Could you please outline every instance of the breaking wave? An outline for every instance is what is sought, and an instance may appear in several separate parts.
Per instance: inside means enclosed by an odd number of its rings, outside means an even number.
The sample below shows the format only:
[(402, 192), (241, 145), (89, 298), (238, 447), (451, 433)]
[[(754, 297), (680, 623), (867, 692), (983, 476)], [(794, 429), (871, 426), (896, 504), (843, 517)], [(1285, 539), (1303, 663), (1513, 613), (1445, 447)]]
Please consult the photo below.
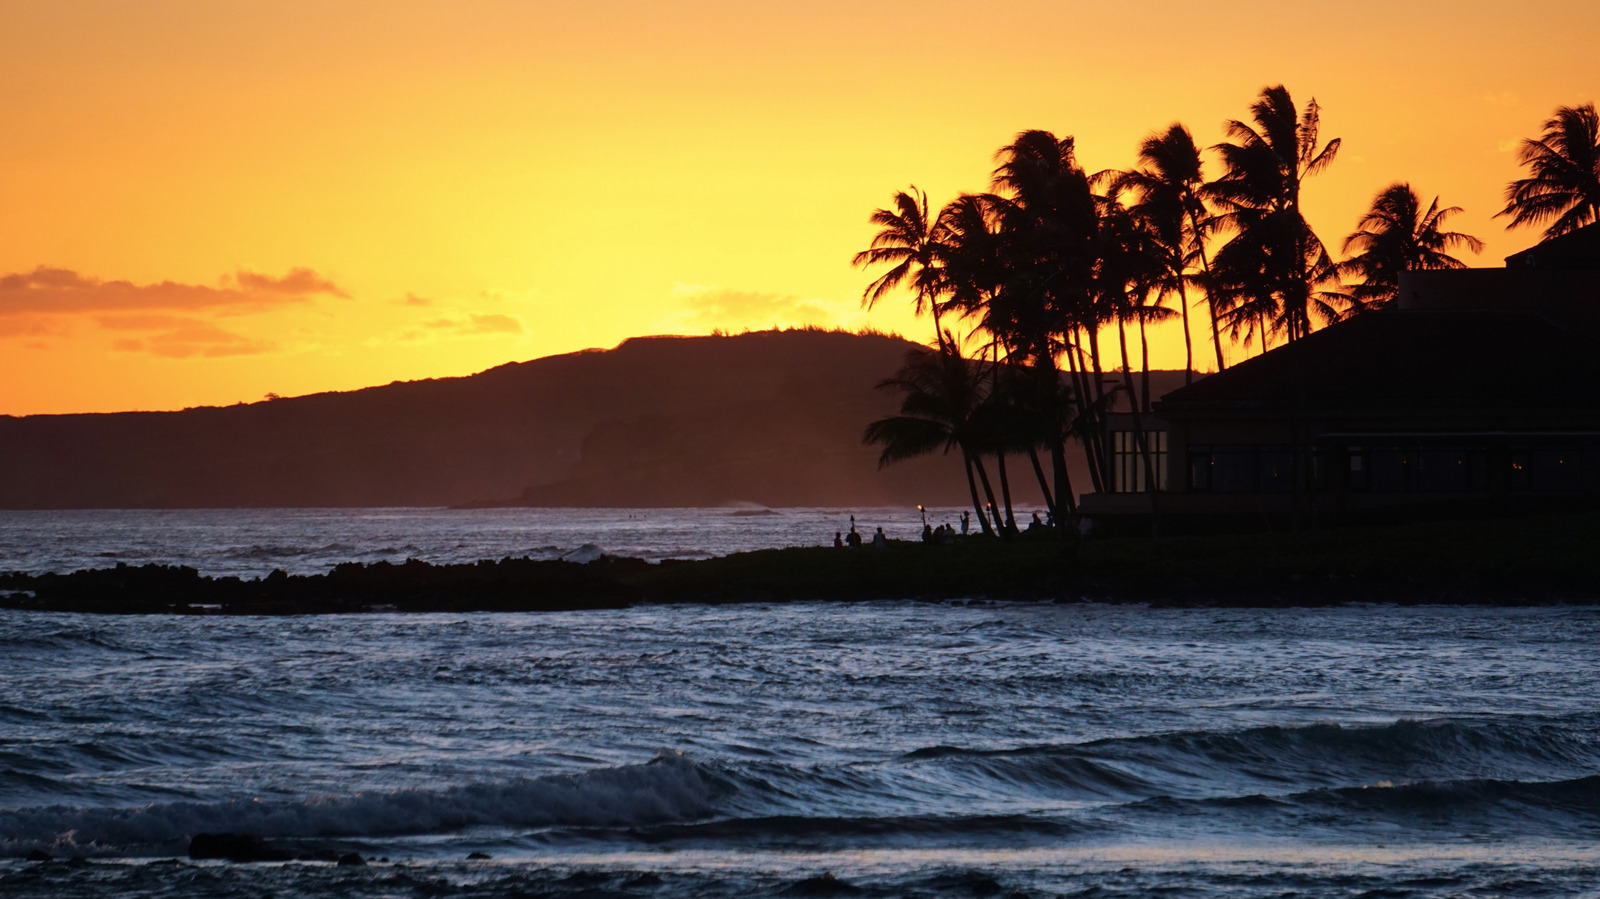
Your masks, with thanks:
[(76, 853), (105, 855), (129, 851), (180, 852), (196, 832), (230, 832), (269, 838), (374, 837), (455, 832), (475, 827), (629, 827), (691, 819), (708, 813), (712, 789), (694, 764), (682, 755), (663, 754), (650, 762), (581, 773), (436, 790), (408, 789), (291, 801), (248, 800), (156, 803), (134, 808), (79, 808), (56, 806), (0, 811), (0, 844), (12, 854), (69, 847)]

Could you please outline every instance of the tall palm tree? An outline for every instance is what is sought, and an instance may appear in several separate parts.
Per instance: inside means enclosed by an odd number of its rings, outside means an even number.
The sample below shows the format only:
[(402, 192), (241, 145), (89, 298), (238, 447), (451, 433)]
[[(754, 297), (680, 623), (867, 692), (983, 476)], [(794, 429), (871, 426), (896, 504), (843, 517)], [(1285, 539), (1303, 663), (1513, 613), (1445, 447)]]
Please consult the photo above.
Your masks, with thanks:
[(1531, 176), (1511, 183), (1506, 190), (1507, 205), (1497, 216), (1511, 216), (1510, 227), (1550, 223), (1542, 235), (1547, 239), (1563, 235), (1600, 219), (1600, 117), (1593, 102), (1574, 107), (1559, 107), (1552, 118), (1544, 122), (1544, 132), (1539, 140), (1523, 140), (1518, 155), (1519, 163), (1529, 168)]
[(1411, 270), (1465, 269), (1466, 264), (1448, 253), (1463, 246), (1475, 253), (1483, 252), (1483, 241), (1468, 234), (1443, 230), (1445, 220), (1461, 212), (1461, 207), (1440, 208), (1437, 196), (1424, 211), (1417, 195), (1408, 183), (1397, 182), (1382, 190), (1359, 221), (1357, 230), (1344, 239), (1343, 252), (1359, 251), (1341, 264), (1342, 272), (1362, 279), (1349, 292), (1355, 310), (1370, 310), (1386, 306), (1398, 296), (1400, 272)]
[[(1080, 420), (1091, 398), (1103, 394), (1096, 334), (1104, 318), (1094, 302), (1097, 207), (1087, 174), (1076, 159), (1074, 139), (1036, 130), (1023, 132), (997, 153), (989, 198), (1007, 258), (1003, 283), (990, 299), (991, 321), (1005, 325), (1014, 358), (1029, 365), (1040, 385), (1032, 394), (1049, 403), (1071, 396), (1079, 406), (1075, 415), (1051, 409), (1051, 421)], [(1057, 502), (1069, 489), (1065, 457), (1066, 430), (1052, 429), (1049, 449)], [(1085, 450), (1096, 489), (1101, 489), (1099, 445), (1088, 440)], [(1058, 357), (1066, 358), (1075, 388), (1069, 393), (1061, 392)], [(1081, 363), (1089, 363), (1095, 372), (1092, 380)], [(1082, 352), (1084, 340), (1092, 346), (1086, 357)]]
[[(864, 432), (863, 442), (882, 445), (879, 467), (918, 456), (957, 449), (961, 453), (974, 510), (985, 534), (994, 533), (973, 476), (981, 480), (990, 508), (995, 507), (995, 498), (981, 459), (987, 438), (983, 429), (982, 410), (987, 397), (986, 380), (980, 370), (954, 352), (919, 349), (910, 352), (900, 370), (877, 386), (897, 390), (902, 394), (900, 414), (872, 422)], [(944, 337), (940, 344), (953, 344), (953, 337)]]
[(868, 248), (853, 257), (852, 264), (857, 267), (889, 265), (889, 269), (868, 285), (863, 294), (862, 303), (869, 310), (887, 293), (903, 285), (909, 285), (914, 293), (916, 313), (932, 312), (938, 343), (944, 348), (945, 332), (940, 322), (941, 296), (944, 292), (942, 231), (937, 219), (931, 217), (926, 194), (912, 185), (909, 191), (897, 192), (893, 198), (893, 208), (879, 208), (870, 217), (871, 223), (879, 227)]
[[(1212, 224), (1204, 197), (1205, 184), (1201, 154), (1188, 129), (1180, 123), (1173, 123), (1165, 131), (1146, 137), (1139, 147), (1138, 167), (1116, 175), (1112, 188), (1131, 190), (1137, 198), (1130, 208), (1147, 221), (1163, 252), (1165, 275), (1160, 286), (1162, 293), (1175, 292), (1179, 297), (1186, 351), (1186, 383), (1191, 383), (1195, 364), (1189, 321), (1188, 286), (1191, 268), (1197, 260), (1203, 273), (1211, 268), (1205, 252), (1205, 239)], [(1225, 367), (1215, 300), (1208, 295), (1207, 303), (1211, 333), (1219, 372)]]
[(1342, 317), (1337, 265), (1302, 214), (1300, 189), (1305, 179), (1325, 169), (1335, 158), (1341, 142), (1336, 137), (1319, 147), (1320, 111), (1314, 99), (1299, 113), (1287, 89), (1281, 85), (1265, 88), (1251, 108), (1253, 125), (1233, 119), (1224, 126), (1232, 142), (1215, 145), (1227, 172), (1206, 186), (1206, 192), (1221, 211), (1218, 222), (1235, 233), (1212, 260), (1212, 285), (1230, 307), (1219, 315), (1236, 335), (1242, 329), (1247, 337), (1281, 334), (1290, 342), (1309, 333), (1317, 319), (1332, 321)]

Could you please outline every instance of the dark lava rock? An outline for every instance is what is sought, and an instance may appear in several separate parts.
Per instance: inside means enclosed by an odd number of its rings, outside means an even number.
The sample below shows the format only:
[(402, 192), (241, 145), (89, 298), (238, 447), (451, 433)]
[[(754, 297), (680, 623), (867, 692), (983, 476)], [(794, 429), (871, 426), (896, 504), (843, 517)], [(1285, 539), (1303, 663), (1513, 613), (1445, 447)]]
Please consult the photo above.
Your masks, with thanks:
[(295, 853), (283, 847), (278, 846), (251, 835), (224, 833), (217, 834), (201, 833), (192, 838), (189, 848), (189, 856), (193, 859), (222, 859), (236, 863), (266, 861), (289, 861), (295, 859)]
[(474, 851), (467, 856), (467, 860), (488, 860), (493, 857), (489, 854), (478, 851)]
[(366, 866), (368, 862), (358, 853), (353, 852), (340, 856), (337, 861), (337, 865), (342, 867), (347, 866)]
[(858, 894), (862, 892), (861, 888), (837, 878), (830, 871), (820, 875), (798, 881), (783, 889), (781, 893), (787, 895), (826, 897)]
[(27, 854), (26, 860), (32, 862), (41, 862), (54, 861), (53, 856), (38, 849), (33, 849)]
[(330, 848), (313, 848), (309, 850), (302, 850), (295, 858), (299, 861), (317, 861), (333, 863), (338, 862), (342, 854)]

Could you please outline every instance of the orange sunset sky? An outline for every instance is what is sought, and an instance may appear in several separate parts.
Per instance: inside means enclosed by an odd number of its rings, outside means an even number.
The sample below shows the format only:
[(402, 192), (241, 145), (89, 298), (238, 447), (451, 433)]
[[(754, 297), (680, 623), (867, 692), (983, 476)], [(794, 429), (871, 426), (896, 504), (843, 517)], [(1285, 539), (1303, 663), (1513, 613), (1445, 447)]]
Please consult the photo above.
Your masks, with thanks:
[[(1484, 266), (1537, 240), (1491, 219), (1518, 168), (1513, 151), (1560, 105), (1592, 101), (1600, 87), (1600, 4), (1590, 0), (1503, 2), (938, 2), (449, 2), (4, 0), (0, 15), (0, 414), (175, 409), (474, 372), (503, 362), (614, 344), (629, 336), (805, 324), (877, 327), (925, 340), (929, 328), (893, 300), (864, 315), (858, 301), (869, 276), (848, 263), (872, 236), (867, 215), (913, 181), (937, 204), (986, 184), (994, 151), (1027, 127), (1074, 135), (1087, 168), (1127, 167), (1142, 135), (1180, 119), (1207, 145), (1270, 83), (1323, 105), (1323, 138), (1344, 138), (1338, 162), (1306, 186), (1307, 215), (1334, 250), (1376, 191), (1397, 179), (1467, 210), (1453, 225), (1487, 239)], [(1167, 332), (1157, 363), (1181, 366), (1181, 339)]]

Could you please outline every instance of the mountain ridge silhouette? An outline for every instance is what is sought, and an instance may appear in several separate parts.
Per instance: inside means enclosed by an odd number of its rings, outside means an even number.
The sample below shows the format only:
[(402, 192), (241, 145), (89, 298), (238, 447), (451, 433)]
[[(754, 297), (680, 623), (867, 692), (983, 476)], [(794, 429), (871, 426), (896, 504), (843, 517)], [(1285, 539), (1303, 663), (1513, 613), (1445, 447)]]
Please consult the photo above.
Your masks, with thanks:
[(848, 505), (965, 504), (967, 494), (958, 456), (931, 457), (877, 469), (877, 448), (863, 445), (860, 434), (869, 420), (894, 413), (898, 398), (876, 388), (916, 345), (899, 337), (805, 329), (725, 336), (632, 338), (609, 350), (589, 350), (500, 365), (466, 377), (402, 382), (356, 390), (178, 411), (0, 417), (0, 509), (432, 506), (477, 505), (603, 506), (713, 506), (737, 501), (771, 505)]

